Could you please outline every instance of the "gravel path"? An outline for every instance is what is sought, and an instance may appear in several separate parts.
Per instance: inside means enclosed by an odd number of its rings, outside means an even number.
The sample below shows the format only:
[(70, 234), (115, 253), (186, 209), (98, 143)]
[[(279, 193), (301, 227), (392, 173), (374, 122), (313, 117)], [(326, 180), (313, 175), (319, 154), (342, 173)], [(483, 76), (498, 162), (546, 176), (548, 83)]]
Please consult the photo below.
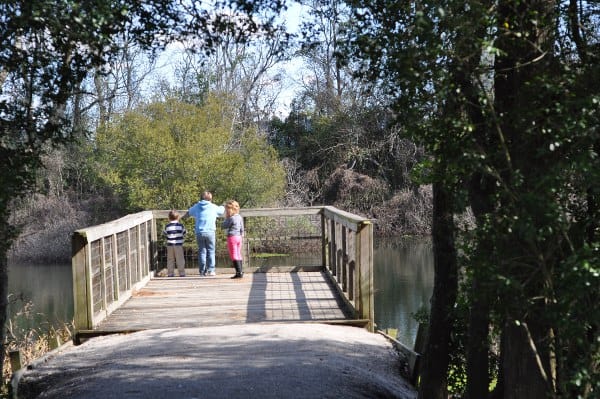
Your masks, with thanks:
[(23, 372), (19, 380), (17, 395), (22, 399), (45, 398), (83, 398), (87, 399), (138, 398), (208, 399), (215, 398), (286, 398), (417, 398), (414, 389), (400, 375), (401, 359), (386, 338), (357, 327), (294, 323), (296, 324), (251, 324), (232, 326), (150, 330), (126, 335), (117, 335), (94, 338), (79, 346), (65, 346), (39, 361)]

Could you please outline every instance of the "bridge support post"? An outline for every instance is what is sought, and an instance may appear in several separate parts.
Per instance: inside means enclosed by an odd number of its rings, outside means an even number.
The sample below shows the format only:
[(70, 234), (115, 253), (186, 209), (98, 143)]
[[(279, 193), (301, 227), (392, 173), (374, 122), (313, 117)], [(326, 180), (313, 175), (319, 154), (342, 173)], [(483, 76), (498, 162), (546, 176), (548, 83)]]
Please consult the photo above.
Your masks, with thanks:
[(151, 262), (151, 271), (158, 272), (159, 270), (158, 244), (157, 219), (153, 217), (151, 221), (151, 229), (150, 234), (151, 238), (150, 240)]
[(89, 254), (89, 249), (86, 237), (75, 231), (72, 237), (72, 268), (73, 284), (74, 306), (74, 322), (76, 329), (87, 329), (91, 328), (92, 322), (92, 304), (91, 295), (89, 291), (89, 279), (87, 275), (87, 269)]
[(373, 247), (373, 225), (369, 220), (361, 223), (356, 233), (356, 246), (358, 266), (358, 281), (360, 285), (360, 298), (358, 298), (358, 304), (357, 309), (361, 318), (368, 319), (369, 321), (368, 331), (374, 332), (374, 298), (373, 261), (374, 252)]

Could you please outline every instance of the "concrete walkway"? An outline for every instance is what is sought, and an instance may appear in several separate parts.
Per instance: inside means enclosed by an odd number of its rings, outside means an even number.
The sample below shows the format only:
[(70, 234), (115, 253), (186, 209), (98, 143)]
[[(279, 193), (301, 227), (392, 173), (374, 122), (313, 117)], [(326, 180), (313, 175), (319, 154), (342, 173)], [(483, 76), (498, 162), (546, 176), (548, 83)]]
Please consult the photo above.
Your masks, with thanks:
[(22, 399), (45, 398), (74, 398), (97, 399), (123, 398), (184, 399), (238, 398), (285, 399), (306, 398), (416, 398), (416, 392), (400, 375), (401, 359), (386, 338), (357, 327), (302, 323), (286, 324), (250, 324), (231, 326), (149, 330), (127, 335), (116, 335), (94, 338), (79, 346), (64, 346), (33, 365), (22, 373), (18, 382), (17, 397)]

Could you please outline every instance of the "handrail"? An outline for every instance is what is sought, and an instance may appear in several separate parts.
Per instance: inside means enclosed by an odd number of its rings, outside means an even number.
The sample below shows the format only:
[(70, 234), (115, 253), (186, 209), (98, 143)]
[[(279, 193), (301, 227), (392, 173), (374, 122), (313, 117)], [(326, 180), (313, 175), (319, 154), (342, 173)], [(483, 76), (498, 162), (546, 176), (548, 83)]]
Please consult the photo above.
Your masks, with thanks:
[(91, 329), (96, 326), (131, 296), (133, 291), (146, 284), (150, 277), (150, 265), (156, 239), (156, 229), (152, 212), (144, 211), (103, 224), (75, 231), (72, 236), (72, 265), (74, 308), (74, 322), (77, 329)]
[(323, 227), (324, 236), (323, 244), (326, 249), (323, 262), (328, 272), (336, 283), (342, 295), (356, 311), (355, 317), (370, 321), (367, 326), (369, 331), (374, 332), (374, 319), (373, 248), (373, 226), (370, 220), (338, 209), (330, 206), (325, 206), (322, 211), (324, 220)]
[[(75, 315), (74, 320), (77, 329), (93, 329), (112, 312), (131, 296), (133, 291), (146, 284), (152, 275), (151, 270), (157, 270), (157, 221), (168, 218), (168, 210), (154, 210), (136, 213), (104, 224), (74, 231), (72, 239), (72, 260)], [(321, 238), (322, 266), (345, 302), (353, 312), (353, 318), (367, 321), (367, 328), (374, 332), (373, 277), (373, 224), (367, 219), (326, 205), (302, 208), (264, 208), (242, 209), (240, 213), (244, 219), (247, 227), (247, 234), (261, 235), (258, 239), (269, 239), (262, 230), (253, 228), (252, 222), (261, 218), (291, 218), (308, 216), (314, 223), (314, 217), (320, 218), (320, 226), (308, 226), (308, 230), (315, 228), (317, 233), (302, 231), (281, 233), (280, 237), (299, 238)]]

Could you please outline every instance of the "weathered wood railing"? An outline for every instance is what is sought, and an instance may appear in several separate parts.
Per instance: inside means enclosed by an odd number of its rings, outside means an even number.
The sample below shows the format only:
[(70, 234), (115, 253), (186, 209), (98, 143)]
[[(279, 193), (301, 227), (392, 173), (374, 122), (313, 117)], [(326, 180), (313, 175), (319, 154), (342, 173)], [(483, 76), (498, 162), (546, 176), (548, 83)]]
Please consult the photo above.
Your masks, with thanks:
[(77, 329), (92, 329), (131, 296), (133, 290), (144, 285), (150, 279), (151, 249), (156, 238), (156, 226), (152, 211), (145, 211), (120, 218), (108, 223), (75, 231), (72, 237), (72, 267), (74, 302), (74, 322)]
[[(373, 227), (369, 220), (332, 207), (250, 209), (240, 210), (246, 225), (246, 251), (244, 255), (249, 261), (254, 249), (276, 241), (284, 243), (313, 241), (317, 240), (321, 255), (321, 265), (350, 309), (354, 311), (354, 318), (364, 320), (369, 330), (374, 331), (373, 278)], [(159, 224), (167, 218), (168, 211), (154, 210), (130, 215), (108, 223), (76, 231), (73, 235), (73, 256), (74, 318), (76, 329), (92, 329), (131, 296), (132, 291), (144, 285), (152, 275), (151, 271), (160, 269), (157, 249)]]
[(373, 273), (373, 225), (369, 220), (350, 213), (339, 210), (333, 207), (323, 207), (323, 244), (326, 249), (323, 256), (326, 269), (332, 276), (342, 294), (342, 298), (347, 299), (356, 311), (356, 317), (369, 320), (368, 329), (374, 332), (374, 296)]

